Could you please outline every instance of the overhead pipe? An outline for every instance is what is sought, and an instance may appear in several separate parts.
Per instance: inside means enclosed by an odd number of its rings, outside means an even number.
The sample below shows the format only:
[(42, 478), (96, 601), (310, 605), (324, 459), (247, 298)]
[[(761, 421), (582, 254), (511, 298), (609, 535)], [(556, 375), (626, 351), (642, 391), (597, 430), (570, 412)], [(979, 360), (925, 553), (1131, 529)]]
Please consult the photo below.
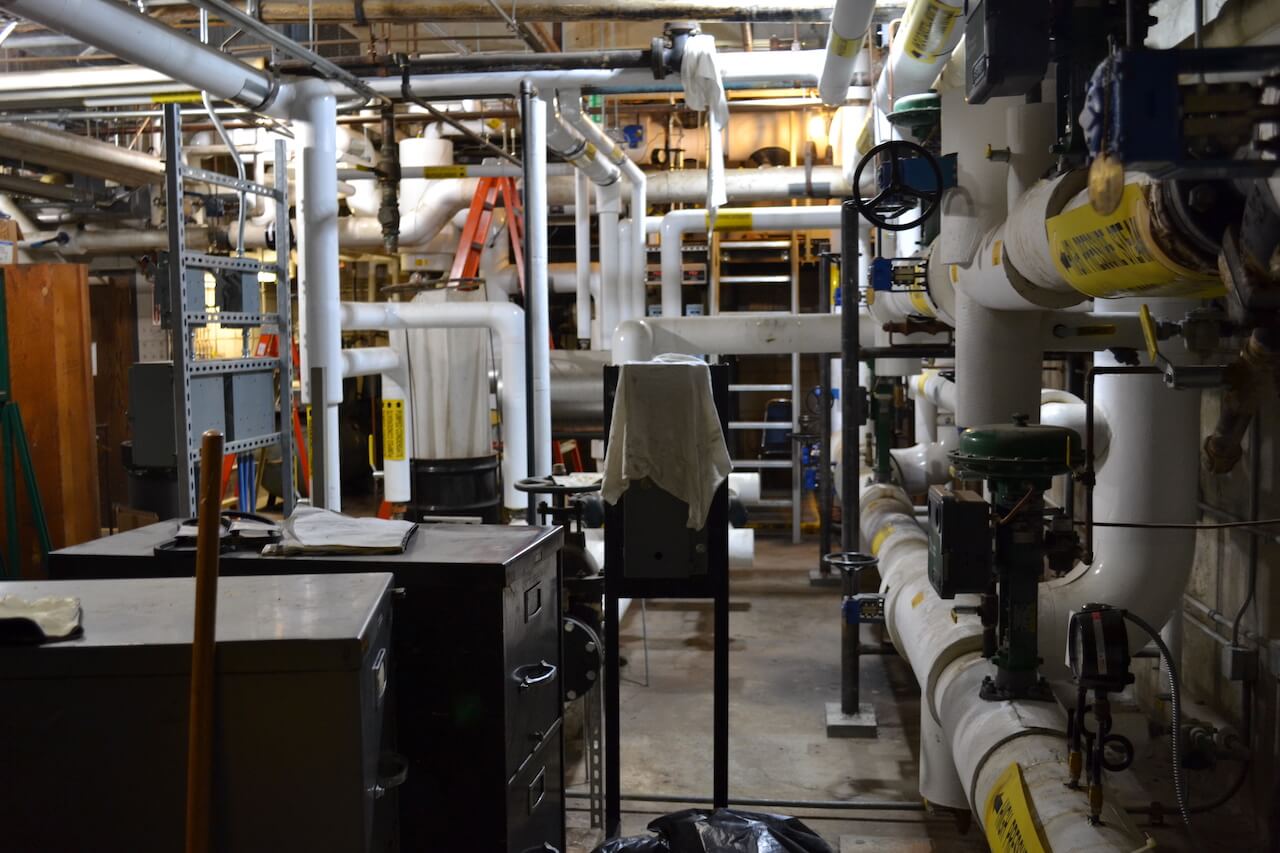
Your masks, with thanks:
[(414, 455), (410, 446), (414, 435), (411, 406), (406, 405), (406, 390), (410, 385), (407, 368), (399, 353), (393, 347), (366, 347), (342, 350), (342, 365), (344, 378), (373, 375), (381, 376), (381, 394), (385, 412), (387, 402), (400, 402), (403, 419), (401, 431), (407, 446), (398, 458), (387, 458), (387, 442), (383, 443), (382, 467), (384, 499), (392, 503), (405, 503), (411, 500), (411, 483), (410, 460)]
[(515, 483), (528, 476), (529, 450), (524, 427), (528, 401), (525, 391), (525, 352), (524, 313), (519, 307), (507, 302), (383, 303), (342, 302), (337, 313), (342, 330), (387, 330), (470, 328), (483, 328), (495, 333), (501, 352), (499, 398), (503, 429), (503, 456), (504, 506), (513, 511), (523, 511), (528, 501), (527, 496), (515, 489)]
[(893, 137), (895, 132), (887, 120), (896, 99), (925, 92), (932, 86), (962, 36), (965, 18), (963, 3), (951, 3), (944, 0), (909, 0), (886, 61), (876, 83), (873, 99), (879, 129), (877, 142)]
[[(834, 199), (847, 197), (850, 193), (849, 184), (841, 168), (832, 166), (815, 166), (809, 169), (803, 166), (725, 169), (726, 192), (730, 203), (801, 200), (806, 199)], [(706, 197), (706, 169), (681, 169), (644, 173), (646, 185), (646, 203), (656, 205), (679, 204), (702, 204)], [(568, 178), (553, 178), (548, 185), (549, 202), (554, 205), (570, 204), (573, 200), (572, 184)]]
[[(108, 0), (0, 0), (0, 7), (9, 13), (62, 33), (127, 61), (152, 69), (168, 77), (207, 92), (213, 97), (235, 103), (280, 118), (287, 118), (291, 92), (270, 75), (199, 42), (130, 6)], [(92, 69), (95, 77), (100, 69)]]
[(819, 93), (824, 104), (830, 106), (844, 106), (853, 79), (854, 69), (864, 37), (871, 23), (876, 0), (836, 0), (831, 16), (823, 67), (819, 84)]
[(0, 124), (0, 142), (7, 158), (36, 163), (60, 170), (113, 180), (131, 186), (162, 183), (165, 174), (163, 161), (158, 157), (87, 137), (36, 124)]
[[(762, 208), (721, 208), (716, 214), (715, 231), (794, 231), (808, 228), (837, 230), (840, 226), (840, 207), (835, 205), (826, 206)], [(684, 234), (694, 232), (705, 232), (711, 224), (710, 215), (706, 209), (685, 209), (670, 212), (663, 217), (660, 229), (661, 239), (661, 277), (662, 310), (664, 317), (679, 317), (682, 309), (683, 257), (681, 245)]]
[[(614, 0), (520, 0), (519, 15), (522, 21), (573, 23), (590, 20), (639, 21), (663, 21), (678, 20), (766, 22), (783, 23), (825, 21), (829, 3), (817, 3), (812, 0), (768, 0), (762, 3), (746, 3), (736, 0), (656, 0), (642, 4), (619, 3)], [(494, 22), (494, 7), (483, 0), (365, 0), (360, 19), (368, 23), (459, 22)], [(260, 6), (263, 21), (274, 23), (299, 23), (317, 21), (352, 23), (358, 20), (354, 7), (345, 0), (324, 0), (311, 4), (297, 0), (264, 0)]]
[[(545, 476), (551, 472), (550, 337), (548, 278), (548, 206), (546, 202), (547, 164), (546, 160), (548, 120), (546, 101), (539, 97), (526, 97), (534, 93), (527, 83), (522, 89), (527, 113), (525, 117), (524, 199), (526, 246), (526, 307), (529, 329), (531, 414), (533, 427), (530, 476)], [(532, 522), (533, 500), (528, 502)]]
[(590, 346), (592, 321), (592, 302), (589, 284), (591, 262), (590, 201), (591, 196), (589, 179), (585, 173), (579, 171), (574, 174), (574, 205), (576, 281), (575, 294), (575, 321), (579, 348)]

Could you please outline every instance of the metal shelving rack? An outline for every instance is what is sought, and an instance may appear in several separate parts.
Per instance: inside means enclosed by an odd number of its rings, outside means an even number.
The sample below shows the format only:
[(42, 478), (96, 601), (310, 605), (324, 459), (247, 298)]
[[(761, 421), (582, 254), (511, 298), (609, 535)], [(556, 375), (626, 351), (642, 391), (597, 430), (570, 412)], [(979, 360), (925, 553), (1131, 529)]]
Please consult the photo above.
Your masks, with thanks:
[[(286, 518), (294, 508), (294, 453), (292, 433), (288, 426), (292, 389), (291, 302), (289, 279), (290, 238), (287, 163), (284, 141), (275, 142), (274, 187), (184, 165), (182, 154), (180, 105), (167, 103), (164, 108), (165, 189), (169, 251), (168, 267), (174, 387), (176, 464), (178, 475), (178, 509), (180, 517), (192, 517), (196, 504), (199, 439), (192, 426), (192, 379), (214, 376), (270, 372), (277, 374), (277, 397), (282, 414), (275, 431), (228, 441), (224, 446), (225, 454), (238, 454), (278, 444), (280, 449), (281, 489)], [(251, 258), (209, 255), (187, 249), (184, 218), (184, 192), (187, 181), (209, 184), (271, 199), (275, 205), (276, 229), (276, 261), (273, 266)], [(187, 270), (226, 270), (240, 272), (274, 271), (276, 279), (276, 312), (260, 313), (189, 311), (187, 301)], [(192, 340), (195, 330), (213, 323), (241, 328), (244, 354), (241, 358), (197, 359)], [(273, 326), (279, 343), (277, 357), (252, 357), (248, 355), (248, 330)]]
[[(789, 285), (789, 302), (786, 308), (770, 307), (772, 311), (782, 310), (799, 314), (799, 234), (792, 233), (788, 238), (723, 240), (715, 233), (711, 240), (711, 262), (709, 272), (709, 312), (714, 315), (728, 313), (747, 314), (756, 312), (752, 310), (727, 312), (721, 310), (722, 286)], [(793, 542), (799, 543), (801, 539), (803, 470), (799, 442), (791, 441), (791, 459), (739, 459), (732, 462), (734, 470), (788, 469), (791, 473), (791, 493), (789, 498), (763, 498), (752, 505), (761, 507), (790, 509)], [(790, 358), (790, 382), (771, 384), (729, 384), (729, 393), (785, 393), (791, 400), (791, 432), (794, 436), (800, 432), (799, 420), (802, 402), (800, 384), (800, 355), (792, 354)], [(789, 265), (789, 274), (721, 274), (725, 262), (737, 265), (744, 262), (727, 261), (723, 253), (732, 252), (782, 252)], [(753, 430), (778, 429), (778, 423), (763, 421), (731, 421), (728, 425), (729, 430)]]

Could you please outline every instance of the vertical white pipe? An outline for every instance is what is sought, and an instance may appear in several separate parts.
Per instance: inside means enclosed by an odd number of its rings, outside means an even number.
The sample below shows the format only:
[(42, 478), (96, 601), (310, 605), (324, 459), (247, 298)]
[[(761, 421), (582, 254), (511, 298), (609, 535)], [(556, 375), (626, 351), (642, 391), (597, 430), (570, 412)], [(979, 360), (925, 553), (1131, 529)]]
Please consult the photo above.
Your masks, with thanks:
[(619, 216), (621, 208), (620, 187), (618, 182), (609, 185), (596, 187), (596, 197), (598, 209), (598, 238), (601, 281), (600, 294), (601, 341), (610, 341), (619, 321), (621, 300), (620, 285), (621, 279), (619, 261)]
[[(312, 417), (324, 417), (323, 446), (313, 453), (313, 465), (324, 466), (324, 507), (337, 511), (341, 508), (338, 408), (342, 400), (341, 333), (338, 316), (339, 290), (337, 169), (336, 164), (336, 100), (326, 81), (311, 78), (298, 81), (294, 115), (295, 165), (300, 171), (297, 205), (298, 213), (300, 330), (304, 397), (312, 404)], [(317, 367), (325, 368), (325, 386), (319, 389), (310, 387), (310, 370)]]
[(957, 328), (956, 333), (956, 424), (962, 428), (994, 423), (1009, 423), (1014, 413), (1027, 414), (1033, 422), (1038, 422), (1043, 352), (1038, 319), (1028, 312), (994, 311), (976, 302), (961, 290), (956, 293)]
[(633, 224), (630, 218), (620, 219), (618, 228), (619, 240), (618, 254), (619, 272), (619, 281), (617, 307), (618, 322), (623, 322), (635, 317), (633, 309), (634, 304), (633, 295), (634, 288), (633, 275), (634, 271), (633, 254)]
[[(399, 354), (393, 347), (367, 347), (355, 349), (346, 349), (341, 352), (343, 377), (381, 375), (383, 407), (383, 424), (384, 434), (382, 468), (385, 500), (394, 503), (403, 503), (411, 500), (410, 471), (411, 446), (413, 431), (411, 408), (407, 404), (406, 389), (409, 385), (407, 371)], [(398, 457), (388, 457), (388, 451), (394, 450), (386, 440), (391, 429), (399, 432), (400, 444)], [(398, 404), (399, 422), (393, 425), (388, 423), (390, 405)], [(404, 335), (404, 331), (392, 331), (391, 335)]]
[(532, 358), (534, 433), (534, 445), (531, 451), (535, 472), (539, 475), (549, 474), (551, 470), (550, 343), (548, 272), (548, 211), (546, 202), (547, 174), (546, 147), (547, 121), (547, 104), (543, 98), (532, 98), (527, 125), (531, 136), (526, 165), (530, 176), (529, 183), (525, 188), (526, 222), (531, 243), (531, 268), (526, 270), (528, 310), (531, 316), (532, 339), (530, 343)]
[(842, 106), (846, 101), (863, 38), (870, 24), (876, 0), (836, 0), (832, 13), (823, 68), (819, 84), (819, 93), (824, 104), (831, 106)]
[(575, 233), (575, 254), (576, 266), (575, 270), (576, 300), (575, 310), (577, 334), (580, 348), (591, 336), (591, 326), (592, 308), (590, 290), (591, 252), (590, 223), (590, 183), (587, 175), (579, 170), (574, 173)]

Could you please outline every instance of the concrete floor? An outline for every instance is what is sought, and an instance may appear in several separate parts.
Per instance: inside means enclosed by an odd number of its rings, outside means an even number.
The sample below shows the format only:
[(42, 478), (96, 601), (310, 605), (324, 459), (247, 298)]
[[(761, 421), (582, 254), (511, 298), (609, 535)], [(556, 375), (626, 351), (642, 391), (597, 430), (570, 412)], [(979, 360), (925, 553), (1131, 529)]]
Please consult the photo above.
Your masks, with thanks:
[[(917, 786), (919, 691), (910, 669), (896, 656), (864, 657), (861, 669), (864, 699), (874, 703), (880, 722), (875, 739), (828, 739), (825, 729), (824, 703), (839, 699), (839, 589), (811, 587), (807, 572), (816, 564), (817, 546), (757, 538), (755, 568), (733, 570), (731, 581), (731, 797), (809, 800), (875, 800), (919, 804)], [(711, 603), (654, 600), (644, 614), (634, 606), (623, 625), (624, 683), (622, 687), (622, 783), (625, 794), (711, 795)], [(980, 851), (988, 848), (978, 829), (961, 833), (954, 815), (904, 811), (843, 812), (777, 809), (798, 816), (839, 851)], [(569, 799), (570, 851), (589, 853), (600, 838), (589, 826), (585, 799)], [(643, 834), (648, 821), (683, 805), (624, 802), (624, 834)], [(1138, 751), (1149, 768), (1142, 783), (1171, 803), (1162, 751), (1144, 744)], [(1163, 849), (1189, 849), (1181, 829), (1150, 830)], [(585, 789), (583, 767), (570, 765), (567, 781), (570, 789)], [(643, 625), (648, 628), (649, 686), (641, 686), (644, 676)], [(1134, 802), (1148, 802), (1152, 797), (1131, 781), (1126, 787)], [(1136, 713), (1126, 728), (1142, 730)]]

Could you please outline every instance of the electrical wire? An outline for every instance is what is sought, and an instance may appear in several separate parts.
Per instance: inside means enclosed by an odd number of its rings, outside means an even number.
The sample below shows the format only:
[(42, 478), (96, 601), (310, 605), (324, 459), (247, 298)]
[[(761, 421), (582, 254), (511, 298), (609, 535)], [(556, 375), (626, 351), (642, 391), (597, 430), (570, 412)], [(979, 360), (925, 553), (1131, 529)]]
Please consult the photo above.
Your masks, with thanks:
[[(1208, 530), (1258, 527), (1280, 525), (1280, 518), (1222, 522), (1171, 523), (1119, 522), (1093, 522), (1094, 527), (1164, 529)], [(1076, 521), (1076, 526), (1085, 526), (1088, 522)]]
[(1187, 795), (1181, 759), (1181, 722), (1180, 681), (1177, 671), (1177, 665), (1167, 645), (1159, 633), (1145, 620), (1129, 611), (1122, 611), (1125, 618), (1148, 634), (1159, 650), (1165, 664), (1168, 674), (1171, 702), (1171, 755), (1176, 802), (1185, 825), (1190, 829), (1190, 813), (1187, 803)]

